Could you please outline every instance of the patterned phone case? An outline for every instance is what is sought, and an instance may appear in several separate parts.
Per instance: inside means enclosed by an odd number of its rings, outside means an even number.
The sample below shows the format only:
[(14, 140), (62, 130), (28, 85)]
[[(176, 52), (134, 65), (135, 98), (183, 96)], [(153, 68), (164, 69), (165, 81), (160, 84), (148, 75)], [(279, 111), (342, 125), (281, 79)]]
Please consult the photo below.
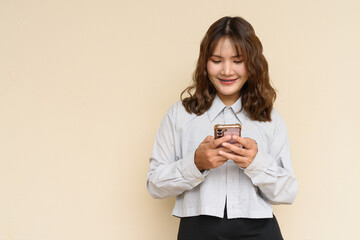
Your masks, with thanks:
[[(241, 125), (239, 124), (216, 124), (214, 127), (214, 134), (215, 138), (219, 138), (228, 135), (236, 135), (241, 136)], [(234, 144), (232, 143), (236, 143), (236, 141), (232, 139), (227, 142)]]

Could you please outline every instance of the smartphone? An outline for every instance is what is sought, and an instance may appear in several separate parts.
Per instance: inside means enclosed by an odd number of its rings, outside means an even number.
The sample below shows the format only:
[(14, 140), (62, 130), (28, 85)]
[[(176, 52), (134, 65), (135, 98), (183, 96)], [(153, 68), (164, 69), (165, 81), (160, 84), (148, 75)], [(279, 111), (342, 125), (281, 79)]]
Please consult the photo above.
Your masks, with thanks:
[[(215, 138), (219, 138), (228, 135), (236, 135), (240, 137), (241, 135), (241, 125), (239, 124), (216, 124), (214, 127), (214, 134)], [(237, 143), (235, 140), (231, 139), (228, 141), (227, 142), (232, 144)]]

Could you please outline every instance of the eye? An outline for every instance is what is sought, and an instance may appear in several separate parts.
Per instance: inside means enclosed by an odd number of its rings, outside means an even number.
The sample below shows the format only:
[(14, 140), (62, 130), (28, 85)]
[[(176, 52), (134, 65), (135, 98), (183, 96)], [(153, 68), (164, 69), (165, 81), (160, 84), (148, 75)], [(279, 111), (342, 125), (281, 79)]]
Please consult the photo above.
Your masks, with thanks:
[(221, 63), (221, 61), (219, 60), (215, 60), (211, 59), (212, 62), (216, 64)]
[(243, 62), (243, 60), (237, 60), (239, 61), (234, 61), (234, 63), (239, 64)]

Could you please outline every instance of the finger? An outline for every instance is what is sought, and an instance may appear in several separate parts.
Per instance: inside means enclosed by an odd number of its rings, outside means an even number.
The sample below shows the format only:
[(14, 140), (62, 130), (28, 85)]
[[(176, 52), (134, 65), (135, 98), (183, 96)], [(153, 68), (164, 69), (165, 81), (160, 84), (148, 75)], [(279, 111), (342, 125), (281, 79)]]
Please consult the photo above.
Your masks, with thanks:
[(225, 142), (231, 139), (231, 135), (226, 135), (222, 137), (214, 140), (212, 143), (212, 147), (215, 148), (216, 148), (224, 142)]
[(212, 141), (214, 137), (209, 135), (210, 136), (208, 136), (202, 141), (205, 143)]
[(218, 153), (219, 151), (230, 152), (231, 150), (225, 147), (220, 146), (220, 147), (214, 149), (210, 149), (212, 155), (215, 156), (220, 154)]
[(218, 162), (225, 162), (229, 159), (221, 155), (219, 155), (215, 157), (215, 160)]
[(225, 152), (223, 151), (219, 151), (219, 154), (224, 157), (228, 159), (230, 159), (237, 163), (242, 163), (246, 162), (247, 158), (247, 157), (242, 156), (230, 153)]
[(212, 167), (210, 168), (216, 168), (224, 164), (228, 159), (222, 156), (219, 156), (215, 158), (215, 160), (211, 165)]
[(227, 142), (223, 142), (225, 143), (222, 143), (222, 149), (220, 149), (218, 150), (224, 151), (223, 148), (228, 149), (226, 150), (228, 151), (224, 150), (226, 151), (224, 152), (229, 152), (229, 150), (239, 155), (245, 155), (247, 150), (243, 148), (242, 147), (235, 144), (231, 144)]
[(247, 137), (243, 138), (236, 135), (234, 135), (233, 134), (232, 139), (236, 141), (246, 148), (247, 149), (253, 148), (257, 145), (256, 141), (252, 139)]

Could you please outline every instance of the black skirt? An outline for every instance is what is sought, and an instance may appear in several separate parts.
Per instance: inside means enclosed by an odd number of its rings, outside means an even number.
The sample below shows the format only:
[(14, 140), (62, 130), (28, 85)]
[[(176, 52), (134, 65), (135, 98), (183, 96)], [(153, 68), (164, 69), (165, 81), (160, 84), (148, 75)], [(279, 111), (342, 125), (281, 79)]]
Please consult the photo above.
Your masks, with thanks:
[(275, 216), (272, 218), (255, 219), (245, 218), (228, 219), (226, 215), (226, 208), (224, 218), (203, 215), (192, 217), (187, 217), (181, 218), (179, 227), (178, 240), (283, 240), (279, 226)]

